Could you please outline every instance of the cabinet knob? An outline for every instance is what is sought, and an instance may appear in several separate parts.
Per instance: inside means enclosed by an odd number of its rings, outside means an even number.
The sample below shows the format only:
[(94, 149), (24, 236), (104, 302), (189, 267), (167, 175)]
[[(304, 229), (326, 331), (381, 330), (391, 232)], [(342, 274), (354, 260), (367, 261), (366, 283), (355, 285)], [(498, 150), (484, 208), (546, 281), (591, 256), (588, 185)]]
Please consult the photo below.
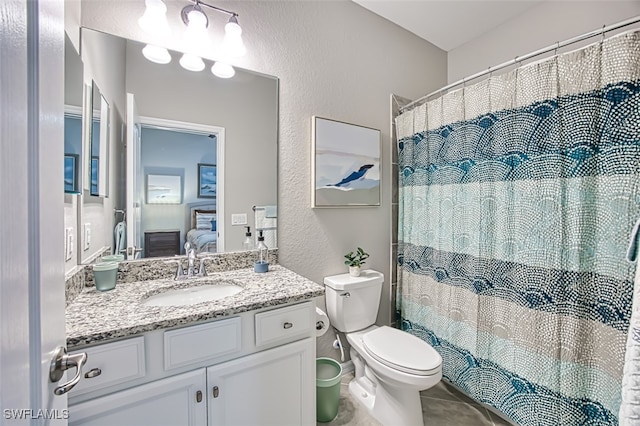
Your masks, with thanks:
[(283, 327), (285, 328), (283, 329), (289, 329), (293, 327), (293, 324), (289, 322), (285, 322)]
[(202, 400), (203, 394), (202, 396), (202, 391), (198, 390), (196, 393), (196, 399), (197, 403), (200, 403)]
[(101, 369), (99, 368), (94, 368), (92, 369), (86, 373), (85, 373), (84, 377), (88, 379), (96, 377), (101, 375)]
[(214, 386), (212, 390), (213, 397), (216, 398), (219, 396), (219, 390), (218, 386)]

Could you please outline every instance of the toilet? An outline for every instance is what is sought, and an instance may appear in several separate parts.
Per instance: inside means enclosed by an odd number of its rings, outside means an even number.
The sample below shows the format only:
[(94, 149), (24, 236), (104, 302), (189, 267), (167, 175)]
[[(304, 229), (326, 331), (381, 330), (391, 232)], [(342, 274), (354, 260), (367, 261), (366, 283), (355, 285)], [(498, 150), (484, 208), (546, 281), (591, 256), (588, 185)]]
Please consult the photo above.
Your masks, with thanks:
[(349, 384), (349, 390), (352, 396), (368, 410), (369, 414), (385, 426), (414, 426), (423, 424), (421, 401), (419, 392), (436, 385), (442, 379), (442, 358), (434, 348), (419, 338), (403, 331), (386, 326), (375, 326), (384, 275), (373, 270), (363, 270), (360, 276), (356, 277), (345, 274), (324, 277), (327, 312), (331, 324), (337, 329), (345, 334), (351, 347), (350, 353), (355, 369), (355, 377)]

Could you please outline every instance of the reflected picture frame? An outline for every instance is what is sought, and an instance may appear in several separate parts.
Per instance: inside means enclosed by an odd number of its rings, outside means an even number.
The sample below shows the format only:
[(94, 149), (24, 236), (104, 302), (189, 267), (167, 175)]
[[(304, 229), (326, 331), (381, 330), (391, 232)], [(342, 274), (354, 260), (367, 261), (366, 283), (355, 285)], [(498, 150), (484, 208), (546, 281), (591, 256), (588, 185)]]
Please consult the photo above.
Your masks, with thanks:
[(182, 204), (182, 180), (180, 175), (167, 175), (147, 174), (146, 185), (147, 204)]
[(64, 189), (65, 193), (78, 193), (78, 170), (79, 154), (64, 154)]
[(99, 163), (99, 157), (92, 155), (90, 165), (90, 194), (95, 196), (99, 195), (98, 190)]
[(351, 207), (380, 207), (381, 193), (381, 130), (320, 117), (312, 116), (312, 153), (311, 204), (312, 208)]
[(197, 176), (198, 176), (197, 183), (197, 198), (207, 198), (211, 199), (216, 198), (217, 190), (217, 170), (215, 164), (210, 164), (198, 163)]

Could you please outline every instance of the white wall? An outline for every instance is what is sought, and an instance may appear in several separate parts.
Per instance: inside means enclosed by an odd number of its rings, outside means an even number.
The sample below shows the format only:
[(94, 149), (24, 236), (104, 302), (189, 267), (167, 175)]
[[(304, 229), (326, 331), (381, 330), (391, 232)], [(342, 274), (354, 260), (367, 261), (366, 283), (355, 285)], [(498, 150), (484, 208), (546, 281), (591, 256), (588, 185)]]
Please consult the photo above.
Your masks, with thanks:
[[(528, 10), (523, 14), (501, 25), (479, 37), (449, 52), (448, 59), (448, 82), (451, 83), (514, 58), (585, 33), (635, 16), (640, 15), (640, 1), (600, 1), (547, 1)], [(568, 47), (561, 51), (573, 50), (582, 45), (592, 43), (598, 40), (593, 38), (586, 42)], [(545, 56), (541, 56), (531, 60), (539, 60)], [(624, 31), (635, 27), (627, 27)]]
[[(243, 29), (248, 54), (236, 63), (241, 66), (278, 77), (280, 81), (278, 207), (280, 260), (283, 265), (320, 284), (324, 276), (346, 272), (343, 255), (360, 245), (372, 255), (366, 266), (385, 272), (387, 276), (379, 320), (388, 322), (390, 315), (389, 291), (391, 210), (390, 206), (391, 192), (389, 175), (391, 171), (390, 112), (390, 94), (395, 93), (408, 98), (415, 98), (446, 84), (446, 52), (351, 2), (343, 1), (224, 1), (224, 7), (237, 12)], [(382, 133), (382, 198), (380, 208), (310, 209), (310, 165), (311, 119), (313, 115), (330, 118), (379, 129)], [(136, 21), (144, 10), (143, 2), (116, 2), (104, 0), (93, 0), (82, 4), (82, 25), (141, 41), (153, 41), (138, 28)], [(177, 15), (185, 2), (167, 1), (169, 22), (173, 28), (184, 28)], [(210, 32), (217, 42), (221, 39), (225, 17), (210, 12)], [(179, 38), (177, 33), (163, 45), (179, 50)]]

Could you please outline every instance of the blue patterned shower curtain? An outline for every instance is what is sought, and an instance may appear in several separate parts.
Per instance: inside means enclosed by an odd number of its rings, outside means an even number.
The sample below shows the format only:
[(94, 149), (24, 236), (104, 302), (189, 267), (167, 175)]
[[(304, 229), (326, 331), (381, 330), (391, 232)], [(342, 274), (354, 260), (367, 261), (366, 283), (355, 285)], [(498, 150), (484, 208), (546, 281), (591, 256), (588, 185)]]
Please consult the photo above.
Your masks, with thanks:
[(443, 376), (477, 400), (490, 405), (521, 425), (618, 425), (625, 347), (631, 314), (635, 265), (627, 261), (625, 255), (631, 230), (640, 212), (640, 32), (628, 32), (584, 48), (531, 64), (450, 93), (404, 113), (396, 118), (399, 154), (399, 235), (397, 304), (403, 329), (429, 342), (443, 357)]

